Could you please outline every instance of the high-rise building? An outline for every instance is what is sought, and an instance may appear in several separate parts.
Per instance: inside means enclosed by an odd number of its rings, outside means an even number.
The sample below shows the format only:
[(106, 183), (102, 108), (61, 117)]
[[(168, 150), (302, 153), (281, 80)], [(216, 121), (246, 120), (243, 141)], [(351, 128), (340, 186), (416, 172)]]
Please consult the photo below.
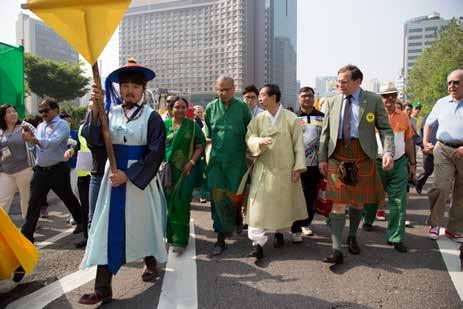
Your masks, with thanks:
[(366, 90), (376, 93), (378, 93), (380, 88), (380, 81), (376, 78), (374, 78), (367, 81), (364, 81), (364, 86), (362, 87)]
[(217, 78), (224, 73), (234, 78), (237, 96), (247, 84), (255, 84), (259, 87), (268, 82), (279, 84), (282, 92), (282, 103), (288, 106), (297, 104), (296, 70), (297, 22), (296, 1), (284, 0), (168, 0), (151, 4), (136, 4), (130, 7), (121, 24), (119, 31), (119, 49), (120, 65), (125, 64), (128, 58), (133, 56), (141, 63), (155, 70), (157, 77), (148, 86), (162, 92), (168, 91), (189, 97), (196, 104), (204, 104), (215, 97), (214, 85)]
[(324, 76), (320, 77), (316, 77), (316, 96), (320, 98), (325, 97), (329, 97), (338, 94), (337, 87), (336, 88), (337, 82), (337, 77), (335, 76)]
[[(16, 43), (23, 46), (25, 52), (38, 56), (42, 58), (62, 62), (72, 63), (74, 64), (79, 62), (79, 54), (53, 30), (40, 21), (20, 12), (16, 25)], [(25, 100), (26, 109), (28, 113), (35, 114), (37, 113), (39, 99), (34, 93)]]
[[(407, 76), (409, 70), (415, 63), (417, 58), (421, 55), (422, 51), (433, 44), (437, 39), (439, 31), (445, 30), (450, 20), (446, 20), (440, 17), (440, 13), (434, 12), (429, 15), (417, 17), (407, 21), (404, 26), (404, 37), (403, 60), (404, 75)], [(458, 18), (463, 22), (463, 16)]]
[(44, 58), (60, 62), (74, 63), (78, 63), (79, 59), (79, 54), (53, 30), (44, 24), (44, 23), (29, 16), (21, 13), (18, 17), (16, 25), (16, 40), (18, 45), (23, 45), (25, 52)]

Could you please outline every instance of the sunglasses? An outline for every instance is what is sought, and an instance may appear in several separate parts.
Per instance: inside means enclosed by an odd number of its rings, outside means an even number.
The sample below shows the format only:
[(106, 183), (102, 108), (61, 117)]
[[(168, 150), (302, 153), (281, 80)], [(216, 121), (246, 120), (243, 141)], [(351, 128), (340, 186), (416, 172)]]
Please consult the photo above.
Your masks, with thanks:
[(384, 99), (390, 98), (394, 98), (394, 99), (398, 97), (398, 94), (396, 93), (391, 93), (389, 94), (381, 94), (381, 97), (386, 98)]
[(44, 114), (49, 112), (50, 110), (50, 108), (44, 108), (46, 109), (42, 109), (38, 111), (40, 114)]
[(460, 84), (460, 80), (451, 80), (447, 82), (448, 86), (455, 85), (455, 86), (459, 86)]

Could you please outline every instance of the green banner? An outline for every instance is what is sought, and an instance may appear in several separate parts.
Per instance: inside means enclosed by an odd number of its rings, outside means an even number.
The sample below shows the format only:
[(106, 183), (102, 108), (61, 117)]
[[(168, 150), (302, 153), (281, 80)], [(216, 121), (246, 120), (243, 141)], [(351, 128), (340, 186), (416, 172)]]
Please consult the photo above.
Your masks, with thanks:
[(20, 119), (24, 119), (25, 115), (24, 96), (24, 50), (22, 46), (16, 47), (9, 45), (0, 42), (0, 105), (7, 103), (16, 106)]

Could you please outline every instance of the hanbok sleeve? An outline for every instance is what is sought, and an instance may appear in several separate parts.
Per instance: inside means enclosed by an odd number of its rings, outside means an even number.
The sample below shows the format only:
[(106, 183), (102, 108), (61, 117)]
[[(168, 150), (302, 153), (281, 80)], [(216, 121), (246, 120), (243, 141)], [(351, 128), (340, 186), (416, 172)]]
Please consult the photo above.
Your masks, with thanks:
[(264, 145), (260, 145), (260, 141), (263, 139), (259, 135), (259, 118), (255, 118), (250, 121), (250, 122), (247, 128), (246, 141), (251, 156), (256, 157), (261, 155), (268, 148)]
[(156, 175), (160, 165), (163, 160), (165, 154), (166, 134), (165, 126), (161, 118), (157, 112), (153, 111), (150, 116), (148, 121), (147, 152), (144, 158), (134, 163), (127, 169), (126, 174), (132, 183), (142, 190), (144, 190)]
[(303, 140), (303, 134), (301, 126), (298, 118), (293, 118), (291, 126), (291, 135), (295, 160), (294, 161), (293, 171), (300, 171), (302, 172), (307, 170), (306, 163), (305, 150)]

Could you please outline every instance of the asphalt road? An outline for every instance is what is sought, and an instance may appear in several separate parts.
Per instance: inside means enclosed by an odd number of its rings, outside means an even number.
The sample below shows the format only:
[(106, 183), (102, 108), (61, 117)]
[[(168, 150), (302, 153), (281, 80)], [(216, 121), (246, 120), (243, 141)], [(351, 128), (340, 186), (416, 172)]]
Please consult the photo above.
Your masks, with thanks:
[[(358, 256), (349, 255), (345, 246), (345, 263), (334, 268), (320, 261), (331, 252), (330, 234), (323, 217), (317, 216), (313, 225), (315, 236), (305, 237), (302, 244), (291, 244), (289, 233), (285, 234), (285, 247), (274, 250), (270, 241), (265, 248), (265, 259), (260, 268), (253, 264), (253, 259), (247, 257), (251, 244), (245, 233), (227, 241), (227, 249), (222, 257), (210, 259), (207, 252), (215, 241), (215, 235), (211, 230), (210, 207), (206, 204), (192, 203), (193, 228), (189, 254), (180, 261), (170, 256), (173, 269), (160, 264), (161, 278), (154, 283), (143, 283), (140, 278), (143, 266), (142, 262), (125, 265), (113, 280), (114, 301), (104, 307), (117, 308), (241, 308), (463, 308), (461, 300), (447, 270), (437, 243), (426, 238), (426, 218), (428, 214), (428, 203), (425, 195), (417, 196), (413, 188), (410, 196), (407, 219), (413, 222), (413, 228), (408, 228), (405, 242), (411, 251), (405, 254), (396, 252), (385, 243), (385, 222), (376, 222), (374, 232), (359, 231), (358, 237), (362, 251)], [(9, 291), (0, 295), (0, 308), (20, 308), (21, 301), (29, 308), (90, 308), (77, 303), (81, 294), (92, 290), (94, 272), (79, 273), (78, 268), (84, 250), (74, 248), (74, 243), (82, 239), (82, 235), (65, 234), (62, 238), (40, 249), (41, 257), (34, 273), (26, 277), (19, 285), (10, 287)], [(50, 218), (40, 220), (36, 238), (39, 243), (72, 228), (66, 221), (67, 212), (60, 200), (50, 194)], [(16, 204), (10, 213), (18, 226), (22, 224)]]

